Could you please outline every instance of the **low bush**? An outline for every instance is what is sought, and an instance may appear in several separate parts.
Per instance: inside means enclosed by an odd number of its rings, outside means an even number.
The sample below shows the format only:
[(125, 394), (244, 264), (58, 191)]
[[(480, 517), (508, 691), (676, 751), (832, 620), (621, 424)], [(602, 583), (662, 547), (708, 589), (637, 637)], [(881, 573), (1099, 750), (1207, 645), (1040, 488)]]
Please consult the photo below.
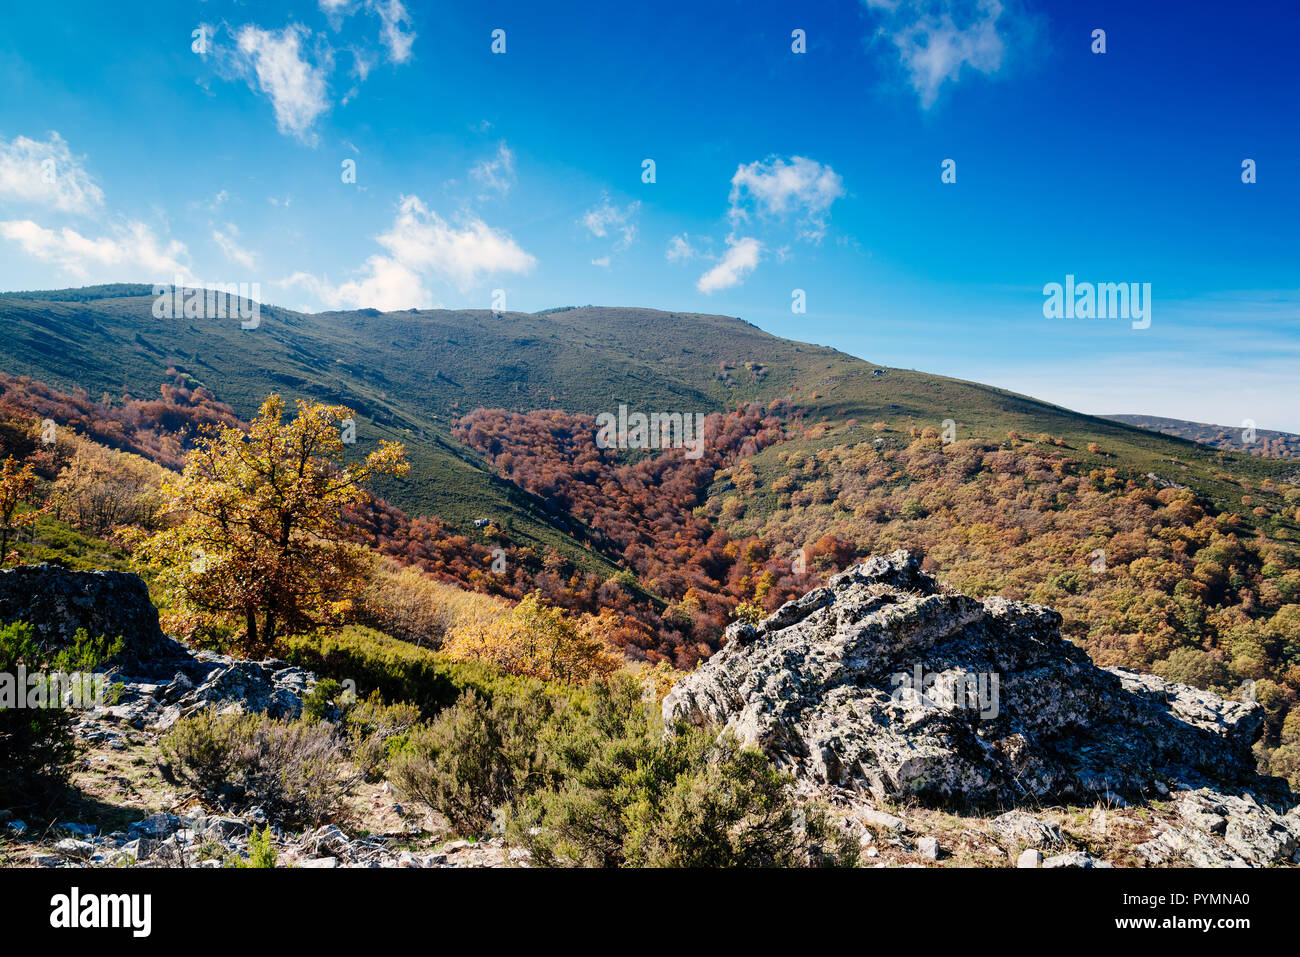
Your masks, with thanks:
[(393, 758), (389, 777), (402, 792), (442, 813), (463, 833), (476, 834), (500, 825), (543, 866), (792, 866), (813, 863), (854, 863), (857, 844), (830, 825), (822, 811), (802, 805), (793, 795), (790, 782), (761, 753), (703, 729), (676, 727), (668, 735), (647, 695), (647, 683), (622, 675), (590, 684), (584, 694), (561, 698), (540, 693), (485, 699), (471, 692), (429, 724), (412, 733), (408, 745)]
[(497, 810), (510, 805), (535, 789), (556, 783), (543, 737), (556, 712), (556, 702), (543, 692), (499, 696), (490, 700), (470, 691), (431, 723), (414, 730), (404, 748), (393, 754), (388, 777), (401, 792), (442, 813), (462, 834), (486, 833), (495, 823)]
[(376, 781), (385, 776), (393, 756), (407, 748), (412, 733), (420, 722), (421, 714), (416, 707), (407, 703), (385, 704), (377, 692), (347, 708), (343, 721), (349, 757), (365, 780)]
[(211, 708), (179, 721), (160, 741), (160, 756), (165, 778), (196, 790), (206, 801), (228, 808), (262, 807), (270, 818), (283, 824), (316, 823), (333, 818), (358, 778), (347, 762), (344, 743), (332, 725), (306, 718), (290, 721), (272, 719), (263, 714), (218, 714)]
[(724, 867), (802, 866), (827, 863), (851, 865), (856, 862), (857, 843), (829, 824), (820, 808), (802, 805), (792, 793), (790, 779), (776, 770), (762, 753), (709, 730), (678, 725), (667, 734), (656, 709), (646, 705), (641, 684), (620, 681), (595, 687), (592, 706), (585, 720), (571, 725), (554, 743), (555, 771), (563, 787), (536, 790), (514, 808), (509, 828), (512, 839), (529, 849), (536, 863), (543, 866)]

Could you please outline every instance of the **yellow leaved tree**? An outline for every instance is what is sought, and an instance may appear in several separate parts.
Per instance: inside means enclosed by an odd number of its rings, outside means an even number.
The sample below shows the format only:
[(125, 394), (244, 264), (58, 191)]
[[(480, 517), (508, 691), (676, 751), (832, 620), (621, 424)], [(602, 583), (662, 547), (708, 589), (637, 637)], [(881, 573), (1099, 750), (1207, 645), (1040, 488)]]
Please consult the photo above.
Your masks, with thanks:
[(277, 393), (267, 397), (247, 432), (231, 426), (210, 430), (187, 459), (182, 475), (163, 484), (164, 516), (175, 524), (140, 541), (138, 556), (160, 569), (159, 582), (180, 607), (207, 623), (243, 623), (243, 650), (250, 655), (268, 652), (285, 635), (339, 619), (363, 591), (369, 554), (349, 540), (343, 510), (367, 500), (363, 484), (379, 475), (403, 475), (409, 470), (402, 444), (383, 442), (360, 462), (346, 462), (341, 425), (354, 414), (344, 406), (297, 401), (296, 417), (285, 423), (285, 403)]
[(509, 613), (491, 620), (462, 622), (449, 632), (442, 647), (442, 655), (453, 660), (488, 662), (508, 674), (528, 676), (544, 680), (578, 683), (613, 673), (623, 662), (612, 652), (605, 635), (613, 618), (586, 616), (579, 620), (571, 618), (561, 609), (547, 605), (536, 592), (524, 597)]

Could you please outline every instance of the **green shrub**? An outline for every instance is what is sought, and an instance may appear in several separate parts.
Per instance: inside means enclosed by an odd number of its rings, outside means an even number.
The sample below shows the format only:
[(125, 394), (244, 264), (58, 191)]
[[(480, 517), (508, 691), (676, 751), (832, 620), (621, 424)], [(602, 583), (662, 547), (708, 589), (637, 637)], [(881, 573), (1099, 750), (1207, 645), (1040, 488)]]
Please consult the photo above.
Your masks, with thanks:
[(332, 677), (318, 680), (311, 693), (303, 698), (303, 716), (318, 721), (324, 720), (337, 721), (341, 719), (346, 708), (346, 693), (341, 683)]
[(1154, 662), (1153, 671), (1162, 678), (1204, 689), (1226, 689), (1231, 682), (1231, 676), (1226, 665), (1200, 649), (1189, 647), (1181, 647), (1173, 650), (1166, 660)]
[(764, 755), (704, 730), (681, 727), (666, 735), (656, 708), (645, 700), (645, 683), (621, 676), (589, 685), (587, 694), (569, 699), (545, 694), (499, 695), (489, 701), (471, 691), (432, 722), (412, 732), (408, 745), (391, 759), (390, 778), (401, 792), (441, 812), (463, 833), (483, 833), (499, 819), (505, 821), (510, 839), (527, 848), (541, 866), (789, 866), (824, 860), (848, 864), (856, 859), (856, 844), (827, 825), (824, 814), (803, 808), (792, 795), (788, 778), (775, 770)]
[(260, 834), (255, 827), (251, 832), (248, 845), (248, 856), (246, 860), (235, 859), (234, 868), (275, 868), (278, 861), (278, 853), (274, 845), (271, 829), (269, 825)]
[(343, 742), (331, 725), (306, 718), (290, 721), (272, 719), (263, 714), (219, 714), (208, 708), (177, 723), (160, 742), (160, 754), (164, 775), (174, 782), (193, 788), (207, 801), (227, 808), (261, 806), (272, 819), (284, 823), (315, 823), (332, 818), (356, 782), (356, 776), (346, 764)]
[(404, 703), (387, 705), (376, 691), (368, 698), (349, 707), (345, 713), (344, 722), (348, 754), (362, 776), (366, 781), (376, 781), (383, 777), (393, 756), (408, 747), (411, 734), (420, 721), (420, 712), (415, 706)]
[(385, 701), (410, 701), (428, 718), (457, 702), (464, 691), (472, 690), (488, 700), (499, 693), (527, 693), (545, 687), (541, 681), (504, 675), (486, 665), (472, 662), (450, 662), (434, 652), (360, 626), (350, 626), (328, 633), (299, 636), (286, 640), (286, 655), (290, 661), (314, 672), (321, 678), (352, 681), (364, 693), (379, 691)]
[(829, 826), (820, 810), (801, 807), (791, 792), (790, 783), (758, 750), (740, 747), (729, 735), (718, 738), (708, 730), (680, 726), (667, 736), (656, 711), (644, 702), (639, 684), (620, 681), (594, 688), (594, 703), (585, 720), (571, 725), (554, 744), (556, 770), (564, 785), (535, 792), (517, 806), (509, 825), (510, 836), (528, 849), (539, 865), (728, 867), (793, 866), (827, 862), (851, 865), (856, 859), (856, 843)]
[(557, 710), (553, 699), (541, 691), (517, 695), (499, 695), (490, 701), (471, 690), (430, 723), (415, 730), (404, 747), (393, 755), (388, 775), (399, 791), (442, 813), (463, 834), (482, 834), (492, 826), (498, 809), (509, 805), (535, 789), (554, 782), (543, 737)]
[[(0, 692), (0, 791), (6, 792), (15, 787), (28, 788), (37, 780), (51, 785), (65, 781), (78, 751), (73, 731), (74, 712), (59, 699), (59, 685), (50, 680), (51, 674), (80, 675), (84, 683), (81, 690), (90, 693), (89, 673), (116, 655), (122, 648), (121, 638), (111, 641), (103, 637), (90, 638), (83, 629), (77, 631), (70, 646), (57, 650), (45, 649), (35, 638), (34, 629), (26, 623), (16, 622), (0, 627), (0, 674), (14, 676)], [(18, 694), (27, 699), (21, 704), (31, 704), (30, 693), (37, 689), (30, 683), (33, 676), (40, 681), (45, 704), (37, 707), (18, 707)], [(25, 669), (29, 681), (21, 688), (16, 681), (19, 665)]]

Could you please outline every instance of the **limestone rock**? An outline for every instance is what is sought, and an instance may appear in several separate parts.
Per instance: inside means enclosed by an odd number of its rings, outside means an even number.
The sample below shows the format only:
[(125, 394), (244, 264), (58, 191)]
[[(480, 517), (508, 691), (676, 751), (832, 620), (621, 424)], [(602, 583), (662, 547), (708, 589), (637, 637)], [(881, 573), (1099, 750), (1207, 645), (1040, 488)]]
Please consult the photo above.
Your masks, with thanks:
[(1015, 805), (1018, 801), (1069, 798), (1091, 801), (1105, 794), (1138, 799), (1158, 784), (1230, 784), (1254, 775), (1250, 745), (1262, 729), (1263, 709), (1150, 676), (1098, 668), (1083, 650), (1059, 636), (1060, 616), (1050, 608), (992, 597), (981, 601), (942, 588), (922, 570), (920, 557), (900, 550), (837, 574), (828, 584), (786, 604), (758, 625), (733, 625), (724, 648), (674, 687), (663, 703), (665, 719), (731, 730), (744, 742), (764, 749), (778, 765), (812, 782), (870, 791), (877, 798), (904, 796), (932, 805)]
[(1000, 815), (991, 822), (991, 829), (1001, 845), (1009, 850), (1019, 848), (1042, 849), (1052, 849), (1064, 847), (1065, 840), (1057, 827), (1043, 822), (1023, 811), (1013, 810)]

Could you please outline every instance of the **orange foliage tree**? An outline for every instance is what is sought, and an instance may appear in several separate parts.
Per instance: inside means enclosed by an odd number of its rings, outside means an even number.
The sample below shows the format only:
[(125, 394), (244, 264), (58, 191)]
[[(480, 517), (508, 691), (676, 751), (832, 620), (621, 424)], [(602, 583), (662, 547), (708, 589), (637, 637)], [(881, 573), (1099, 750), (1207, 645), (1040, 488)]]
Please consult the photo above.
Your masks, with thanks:
[(19, 506), (33, 503), (37, 488), (37, 478), (31, 463), (20, 466), (12, 456), (8, 456), (0, 468), (0, 566), (8, 560), (10, 542), (25, 528), (35, 522), (38, 512), (19, 512)]

